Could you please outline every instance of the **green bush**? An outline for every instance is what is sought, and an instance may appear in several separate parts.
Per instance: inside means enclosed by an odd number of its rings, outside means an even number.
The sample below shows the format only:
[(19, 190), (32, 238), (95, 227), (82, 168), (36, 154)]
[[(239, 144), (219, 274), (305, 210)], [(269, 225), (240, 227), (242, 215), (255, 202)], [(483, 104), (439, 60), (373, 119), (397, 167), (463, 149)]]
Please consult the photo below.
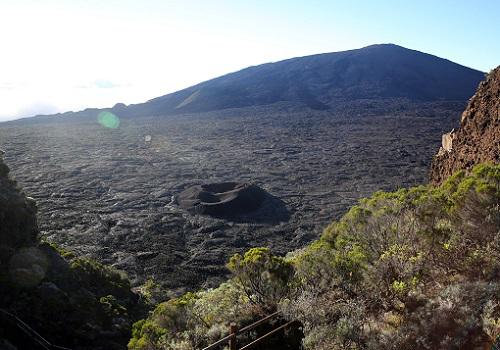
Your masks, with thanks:
[(78, 280), (98, 296), (113, 295), (119, 298), (125, 298), (129, 296), (130, 290), (130, 283), (126, 275), (96, 261), (88, 258), (76, 258), (71, 260), (70, 264), (70, 268)]
[(293, 274), (293, 267), (291, 263), (285, 259), (281, 257), (274, 256), (268, 248), (252, 248), (243, 255), (236, 254), (231, 257), (227, 266), (242, 287), (246, 295), (251, 302), (261, 305), (270, 310), (274, 309), (276, 305), (286, 294), (288, 290), (288, 285)]

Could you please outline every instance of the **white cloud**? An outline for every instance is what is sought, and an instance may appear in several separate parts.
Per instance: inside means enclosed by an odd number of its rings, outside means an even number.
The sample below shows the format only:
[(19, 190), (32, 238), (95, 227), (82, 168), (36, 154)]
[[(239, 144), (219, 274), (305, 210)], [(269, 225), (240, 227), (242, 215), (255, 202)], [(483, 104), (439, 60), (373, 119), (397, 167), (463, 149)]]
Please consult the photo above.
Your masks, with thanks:
[(17, 116), (28, 116), (40, 114), (53, 114), (59, 112), (59, 109), (55, 106), (49, 103), (42, 101), (36, 101), (28, 105), (23, 106), (17, 113)]

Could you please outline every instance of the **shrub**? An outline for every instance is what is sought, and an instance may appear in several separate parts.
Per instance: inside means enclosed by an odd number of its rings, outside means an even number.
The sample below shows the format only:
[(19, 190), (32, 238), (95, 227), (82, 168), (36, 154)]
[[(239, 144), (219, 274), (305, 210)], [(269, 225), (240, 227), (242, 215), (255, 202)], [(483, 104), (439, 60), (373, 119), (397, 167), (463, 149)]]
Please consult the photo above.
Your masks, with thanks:
[(70, 267), (77, 279), (90, 290), (99, 296), (113, 295), (119, 298), (128, 298), (130, 291), (130, 282), (125, 275), (117, 271), (94, 260), (87, 258), (76, 258), (71, 260)]
[(274, 309), (281, 298), (285, 296), (288, 291), (290, 279), (293, 275), (293, 268), (292, 264), (282, 257), (273, 256), (268, 248), (253, 248), (248, 251), (243, 256), (236, 254), (231, 258), (227, 266), (234, 275), (235, 280), (239, 282), (249, 300), (254, 303), (261, 305), (265, 308), (270, 310)]

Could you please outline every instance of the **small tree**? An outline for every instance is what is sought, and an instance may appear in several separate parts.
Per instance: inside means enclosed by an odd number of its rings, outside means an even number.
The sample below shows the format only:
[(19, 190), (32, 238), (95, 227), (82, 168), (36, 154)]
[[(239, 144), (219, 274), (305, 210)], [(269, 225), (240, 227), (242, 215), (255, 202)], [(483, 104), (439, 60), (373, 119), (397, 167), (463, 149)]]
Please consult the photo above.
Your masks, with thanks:
[(234, 275), (236, 280), (238, 281), (251, 302), (262, 306), (267, 309), (274, 309), (281, 298), (285, 296), (289, 288), (289, 283), (294, 272), (292, 264), (283, 258), (272, 255), (268, 248), (253, 248), (248, 251), (243, 256), (236, 254), (231, 258), (227, 266)]

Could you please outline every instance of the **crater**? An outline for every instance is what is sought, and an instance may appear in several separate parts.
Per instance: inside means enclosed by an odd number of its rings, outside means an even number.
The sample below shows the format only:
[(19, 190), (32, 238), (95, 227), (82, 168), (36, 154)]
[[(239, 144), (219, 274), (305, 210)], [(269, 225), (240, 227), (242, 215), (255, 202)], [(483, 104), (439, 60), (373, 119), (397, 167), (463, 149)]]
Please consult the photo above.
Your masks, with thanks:
[(193, 186), (185, 190), (178, 195), (176, 199), (177, 204), (182, 208), (193, 214), (201, 214), (219, 217), (230, 217), (253, 212), (257, 210), (261, 206), (267, 195), (266, 191), (255, 185), (246, 183), (229, 182), (219, 183), (205, 184)]

